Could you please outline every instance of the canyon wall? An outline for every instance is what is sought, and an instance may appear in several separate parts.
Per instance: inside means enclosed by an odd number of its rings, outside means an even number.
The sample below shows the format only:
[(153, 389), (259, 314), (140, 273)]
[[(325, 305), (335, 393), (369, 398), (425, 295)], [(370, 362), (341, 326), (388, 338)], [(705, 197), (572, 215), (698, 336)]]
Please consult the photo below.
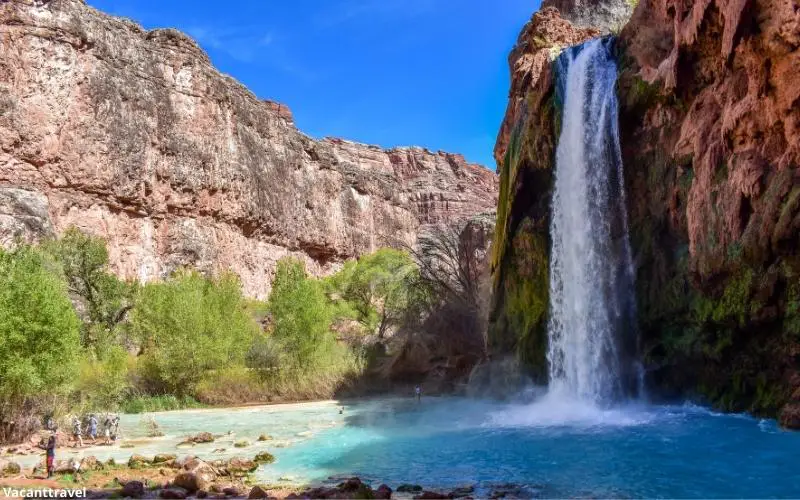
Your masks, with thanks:
[(498, 182), (496, 174), (457, 155), (411, 147), (388, 149), (330, 138), (315, 140), (298, 131), (286, 106), (257, 98), (238, 82), (214, 69), (204, 51), (189, 37), (173, 29), (146, 30), (127, 19), (108, 16), (76, 0), (13, 0), (0, 3), (0, 244), (9, 245), (17, 239), (32, 240), (57, 234), (72, 225), (107, 238), (112, 266), (121, 277), (146, 280), (167, 275), (178, 266), (190, 265), (205, 271), (232, 270), (241, 276), (247, 295), (265, 297), (277, 259), (290, 254), (304, 260), (312, 274), (331, 272), (344, 260), (389, 244), (412, 244), (425, 224), (445, 223), (495, 210)]
[[(785, 427), (800, 427), (800, 86), (800, 10), (794, 1), (642, 0), (617, 39), (619, 74), (620, 123), (631, 238), (636, 266), (641, 352), (652, 394), (670, 397), (696, 397), (725, 409), (780, 417)], [(507, 115), (498, 142), (501, 182), (494, 260), (495, 300), (489, 336), (496, 351), (516, 351), (538, 375), (543, 373), (548, 284), (549, 213), (554, 147), (558, 138), (560, 105), (554, 92), (550, 64), (512, 90), (511, 102), (520, 101), (523, 112)], [(547, 49), (545, 34), (530, 37), (527, 54)], [(574, 27), (561, 26), (558, 36), (574, 32)], [(551, 12), (543, 10), (537, 16), (554, 17)]]

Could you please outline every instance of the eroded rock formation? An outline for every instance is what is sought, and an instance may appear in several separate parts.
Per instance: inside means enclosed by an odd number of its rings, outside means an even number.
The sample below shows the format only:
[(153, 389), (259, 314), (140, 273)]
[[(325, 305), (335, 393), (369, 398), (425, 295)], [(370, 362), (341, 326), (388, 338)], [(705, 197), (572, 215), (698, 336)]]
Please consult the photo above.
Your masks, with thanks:
[[(800, 9), (795, 1), (642, 0), (618, 39), (620, 119), (631, 238), (637, 270), (637, 294), (643, 359), (648, 370), (647, 381), (657, 394), (701, 396), (721, 408), (783, 417), (786, 426), (796, 421), (800, 362), (800, 91)], [(512, 99), (527, 103), (527, 113), (518, 113), (502, 129), (519, 132), (497, 142), (501, 152), (511, 143), (500, 167), (501, 183), (494, 265), (496, 302), (490, 331), (496, 350), (516, 349), (540, 374), (545, 338), (542, 330), (547, 311), (548, 203), (560, 108), (553, 96), (551, 68), (545, 64), (538, 75), (512, 90)]]
[(231, 269), (241, 276), (247, 295), (266, 295), (276, 260), (288, 254), (303, 258), (313, 273), (325, 273), (346, 259), (396, 241), (412, 244), (421, 225), (450, 221), (495, 209), (497, 176), (459, 155), (414, 148), (385, 149), (337, 139), (314, 140), (297, 131), (287, 106), (259, 99), (233, 79), (218, 72), (194, 41), (172, 28), (147, 31), (128, 20), (108, 16), (76, 0), (16, 0), (0, 3), (0, 243), (57, 233), (72, 225), (107, 238), (112, 266), (122, 277), (146, 279), (165, 275), (180, 265), (191, 265), (203, 270)]

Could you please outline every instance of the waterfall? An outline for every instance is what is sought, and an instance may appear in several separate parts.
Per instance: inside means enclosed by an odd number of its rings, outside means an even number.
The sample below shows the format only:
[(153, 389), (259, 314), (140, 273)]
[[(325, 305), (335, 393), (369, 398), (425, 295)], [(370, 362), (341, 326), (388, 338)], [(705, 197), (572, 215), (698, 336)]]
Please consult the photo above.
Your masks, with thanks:
[(616, 94), (617, 67), (612, 52), (613, 38), (592, 40), (564, 51), (557, 60), (557, 94), (563, 105), (561, 129), (557, 147), (554, 191), (552, 200), (550, 286), (550, 314), (548, 328), (548, 360), (551, 391), (600, 404), (622, 399), (636, 392), (636, 370), (633, 359), (636, 338), (635, 325), (634, 272), (629, 241), (622, 164), (618, 130), (618, 104)]

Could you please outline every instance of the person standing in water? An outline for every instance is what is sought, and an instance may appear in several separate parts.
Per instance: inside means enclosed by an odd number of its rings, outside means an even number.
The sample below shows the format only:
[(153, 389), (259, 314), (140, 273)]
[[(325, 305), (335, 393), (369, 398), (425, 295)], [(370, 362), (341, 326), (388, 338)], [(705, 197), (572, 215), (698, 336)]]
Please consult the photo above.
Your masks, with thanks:
[(52, 433), (49, 438), (47, 443), (46, 450), (46, 461), (47, 477), (48, 479), (52, 477), (54, 473), (55, 450), (56, 446), (56, 434)]
[(418, 385), (416, 385), (415, 388), (415, 394), (418, 401), (419, 402), (421, 402), (421, 387)]

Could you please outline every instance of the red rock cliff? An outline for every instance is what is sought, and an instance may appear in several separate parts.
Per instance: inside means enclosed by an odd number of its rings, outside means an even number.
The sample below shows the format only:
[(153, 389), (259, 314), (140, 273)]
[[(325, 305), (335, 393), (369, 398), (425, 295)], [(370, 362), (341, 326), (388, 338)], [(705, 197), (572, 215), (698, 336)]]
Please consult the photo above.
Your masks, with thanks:
[(77, 0), (13, 0), (0, 4), (0, 244), (18, 237), (36, 237), (74, 225), (107, 238), (113, 267), (123, 276), (147, 279), (165, 275), (178, 266), (190, 264), (204, 270), (232, 269), (242, 277), (246, 294), (265, 296), (277, 258), (290, 254), (304, 259), (313, 273), (325, 273), (343, 260), (397, 240), (412, 244), (421, 225), (452, 220), (495, 209), (497, 186), (496, 175), (458, 155), (415, 148), (384, 149), (337, 139), (313, 140), (296, 130), (288, 107), (259, 99), (236, 81), (218, 72), (194, 41), (174, 29), (145, 30), (130, 21), (105, 15)]
[[(637, 270), (637, 297), (642, 345), (640, 355), (647, 368), (647, 380), (654, 394), (673, 396), (699, 395), (721, 408), (780, 417), (785, 426), (800, 427), (800, 84), (800, 6), (795, 0), (642, 0), (618, 38), (620, 122), (631, 238)], [(510, 60), (517, 79), (513, 79), (510, 109), (499, 135), (497, 148), (501, 185), (494, 253), (495, 301), (489, 334), (496, 351), (515, 350), (539, 375), (543, 373), (548, 292), (549, 206), (554, 145), (558, 136), (559, 103), (554, 99), (550, 64), (529, 72), (517, 71), (520, 49), (516, 47)], [(574, 34), (573, 27), (560, 26), (556, 37)], [(527, 40), (537, 41), (529, 24), (522, 32)], [(545, 8), (538, 16), (551, 17)]]

